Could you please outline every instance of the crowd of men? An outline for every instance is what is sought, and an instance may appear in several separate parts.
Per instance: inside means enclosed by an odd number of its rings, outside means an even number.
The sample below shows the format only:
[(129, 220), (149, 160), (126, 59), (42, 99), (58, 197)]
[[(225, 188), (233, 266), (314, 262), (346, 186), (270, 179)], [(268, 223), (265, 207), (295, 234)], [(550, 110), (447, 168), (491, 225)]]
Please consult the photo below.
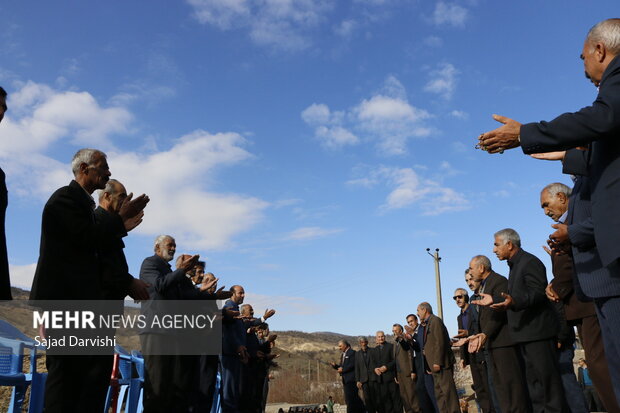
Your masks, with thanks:
[[(506, 228), (494, 234), (493, 251), (499, 260), (506, 260), (510, 271), (507, 278), (493, 271), (490, 260), (484, 254), (473, 257), (465, 273), (465, 282), (473, 294), (462, 288), (456, 290), (454, 298), (461, 311), (458, 318), (459, 334), (451, 342), (444, 325), (426, 302), (418, 305), (419, 327), (413, 314), (407, 317), (408, 329), (394, 324), (395, 344), (385, 343), (384, 332), (377, 332), (375, 348), (369, 349), (366, 339), (360, 339), (360, 349), (356, 354), (347, 342), (341, 341), (342, 361), (334, 365), (342, 376), (348, 412), (390, 412), (460, 412), (453, 377), (454, 358), (450, 346), (461, 347), (461, 363), (470, 365), (477, 402), (482, 412), (585, 412), (602, 408), (610, 412), (620, 412), (620, 238), (620, 40), (620, 19), (607, 19), (597, 24), (588, 32), (581, 55), (586, 75), (598, 89), (598, 95), (593, 104), (574, 113), (566, 113), (549, 122), (522, 124), (505, 117), (493, 115), (504, 126), (479, 136), (477, 147), (493, 154), (520, 146), (524, 153), (538, 159), (562, 161), (564, 173), (572, 176), (573, 188), (560, 183), (548, 184), (540, 193), (540, 205), (546, 215), (555, 221), (546, 249), (551, 258), (553, 279), (548, 282), (545, 266), (538, 258), (522, 249), (520, 236), (514, 229)], [(576, 377), (574, 368), (575, 328), (586, 355)]]
[[(548, 241), (554, 279), (548, 284), (545, 267), (537, 257), (521, 249), (520, 234), (509, 228), (495, 233), (493, 252), (509, 264), (508, 278), (495, 273), (487, 256), (473, 256), (466, 273), (466, 283), (473, 293), (471, 302), (468, 293), (460, 288), (454, 296), (462, 311), (459, 317), (459, 336), (454, 344), (462, 347), (462, 360), (471, 366), (477, 398), (484, 412), (578, 412), (587, 410), (572, 367), (575, 326), (580, 334), (588, 369), (579, 371), (583, 386), (594, 388), (607, 411), (619, 412), (620, 392), (620, 198), (620, 19), (608, 19), (597, 24), (588, 32), (581, 55), (587, 77), (599, 89), (595, 103), (574, 113), (566, 113), (551, 121), (523, 124), (505, 117), (493, 115), (504, 126), (479, 136), (477, 146), (492, 154), (518, 147), (535, 158), (562, 161), (564, 173), (572, 175), (573, 189), (554, 183), (541, 190), (541, 207), (557, 224)], [(198, 255), (180, 255), (174, 272), (169, 264), (177, 250), (172, 236), (157, 237), (154, 256), (145, 259), (138, 278), (131, 277), (123, 251), (123, 237), (142, 222), (148, 196), (131, 197), (120, 182), (112, 180), (105, 153), (92, 149), (82, 149), (74, 156), (71, 165), (75, 180), (54, 192), (43, 209), (40, 254), (31, 291), (32, 300), (121, 300), (127, 295), (137, 300), (196, 299), (227, 299), (222, 316), (224, 321), (222, 353), (218, 359), (207, 356), (146, 355), (145, 412), (190, 412), (195, 402), (209, 404), (216, 362), (221, 363), (223, 412), (257, 411), (264, 397), (266, 371), (273, 342), (264, 323), (274, 312), (268, 310), (260, 320), (253, 317), (251, 306), (241, 307), (245, 292), (241, 286), (216, 290), (217, 278), (207, 275), (197, 288), (191, 277), (197, 277)], [(421, 303), (404, 326), (394, 324), (395, 344), (385, 343), (385, 333), (378, 331), (374, 349), (363, 339), (356, 355), (347, 342), (341, 342), (342, 360), (333, 366), (341, 372), (349, 411), (421, 411), (458, 412), (459, 408), (453, 376), (454, 358), (446, 328), (428, 303)], [(112, 356), (66, 356), (49, 354), (47, 358), (48, 376), (45, 395), (45, 412), (94, 412), (102, 410), (112, 366)], [(4, 225), (7, 196), (4, 172), (0, 171), (0, 299), (11, 299)], [(0, 122), (7, 110), (6, 91), (0, 88)], [(101, 189), (98, 209), (91, 194)], [(144, 350), (151, 344), (148, 336), (140, 337)]]
[[(157, 236), (154, 246), (154, 255), (143, 260), (138, 279), (131, 276), (125, 255), (123, 238), (141, 223), (149, 198), (144, 194), (134, 198), (119, 181), (112, 179), (105, 153), (95, 149), (81, 149), (73, 157), (71, 165), (75, 179), (52, 194), (43, 211), (40, 254), (30, 295), (35, 306), (38, 300), (102, 300), (121, 303), (126, 296), (142, 302), (144, 309), (161, 300), (205, 300), (222, 321), (222, 354), (184, 354), (180, 351), (158, 352), (155, 348), (157, 343), (166, 342), (174, 346), (181, 341), (145, 330), (140, 333), (140, 340), (145, 362), (144, 412), (210, 412), (214, 402), (217, 372), (221, 374), (221, 395), (222, 412), (260, 413), (264, 411), (268, 387), (268, 371), (276, 355), (271, 353), (276, 338), (264, 322), (276, 312), (268, 309), (261, 318), (254, 318), (253, 307), (243, 303), (246, 291), (238, 284), (227, 290), (217, 287), (218, 279), (211, 273), (204, 273), (205, 263), (196, 255), (179, 255), (174, 271), (170, 264), (176, 253), (175, 239), (168, 235)], [(44, 404), (46, 413), (91, 412), (103, 411), (113, 366), (113, 354), (100, 354), (72, 355), (49, 353), (46, 358), (47, 375)], [(99, 204), (96, 208), (92, 194), (99, 189)], [(226, 300), (223, 309), (218, 311), (216, 300)], [(42, 336), (51, 332), (43, 329)]]

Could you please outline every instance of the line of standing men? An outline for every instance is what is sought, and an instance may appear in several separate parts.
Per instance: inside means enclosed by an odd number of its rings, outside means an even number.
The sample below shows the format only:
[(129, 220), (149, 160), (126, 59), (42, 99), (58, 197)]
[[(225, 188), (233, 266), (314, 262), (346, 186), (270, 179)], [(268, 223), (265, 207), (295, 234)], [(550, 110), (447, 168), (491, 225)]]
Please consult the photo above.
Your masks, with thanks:
[(376, 346), (371, 349), (368, 345), (368, 340), (362, 336), (359, 340), (360, 350), (356, 352), (344, 339), (337, 344), (342, 353), (340, 363), (331, 363), (342, 377), (347, 413), (367, 412), (372, 413), (393, 413), (444, 412), (455, 413), (460, 411), (456, 389), (453, 377), (453, 368), (455, 360), (447, 330), (442, 320), (433, 314), (431, 305), (423, 301), (418, 307), (417, 314), (410, 314), (406, 316), (407, 325), (394, 324), (392, 329), (395, 339), (394, 343), (385, 342), (385, 332), (379, 331), (375, 334)]

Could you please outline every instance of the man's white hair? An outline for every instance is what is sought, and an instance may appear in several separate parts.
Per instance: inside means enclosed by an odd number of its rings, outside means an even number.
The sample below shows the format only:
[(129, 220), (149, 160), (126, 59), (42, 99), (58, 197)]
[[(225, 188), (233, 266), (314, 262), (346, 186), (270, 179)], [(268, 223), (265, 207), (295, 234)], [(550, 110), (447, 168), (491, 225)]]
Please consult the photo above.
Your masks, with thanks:
[(521, 242), (519, 234), (515, 230), (510, 228), (506, 228), (499, 231), (494, 234), (494, 236), (500, 238), (505, 245), (509, 241), (517, 247), (521, 248)]
[(572, 191), (572, 189), (566, 185), (562, 183), (556, 183), (558, 182), (549, 184), (543, 188), (542, 192), (547, 191), (548, 191), (549, 195), (553, 198), (559, 193), (563, 193), (567, 198), (571, 195)]
[(587, 36), (587, 40), (591, 47), (600, 42), (605, 45), (606, 49), (613, 55), (620, 55), (620, 18), (610, 18), (612, 19), (607, 19), (598, 23), (590, 29)]
[(158, 246), (162, 244), (165, 240), (169, 239), (174, 240), (174, 239), (172, 236), (168, 235), (160, 235), (155, 239), (154, 248), (156, 250)]
[(73, 156), (71, 164), (72, 171), (75, 177), (77, 177), (80, 171), (80, 165), (85, 164), (89, 166), (93, 164), (95, 155), (100, 154), (105, 158), (107, 156), (101, 151), (96, 149), (86, 148), (81, 149)]

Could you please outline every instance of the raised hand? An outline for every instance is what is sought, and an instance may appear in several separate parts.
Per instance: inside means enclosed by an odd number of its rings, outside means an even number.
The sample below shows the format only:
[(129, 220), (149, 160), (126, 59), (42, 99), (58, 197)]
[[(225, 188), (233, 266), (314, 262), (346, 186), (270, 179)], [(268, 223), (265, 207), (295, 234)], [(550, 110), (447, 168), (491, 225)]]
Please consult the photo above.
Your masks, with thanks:
[(494, 114), (493, 119), (503, 124), (504, 125), (492, 131), (481, 134), (478, 139), (479, 141), (478, 146), (489, 153), (503, 153), (504, 150), (511, 149), (520, 146), (519, 140), (521, 124), (515, 120), (502, 116)]

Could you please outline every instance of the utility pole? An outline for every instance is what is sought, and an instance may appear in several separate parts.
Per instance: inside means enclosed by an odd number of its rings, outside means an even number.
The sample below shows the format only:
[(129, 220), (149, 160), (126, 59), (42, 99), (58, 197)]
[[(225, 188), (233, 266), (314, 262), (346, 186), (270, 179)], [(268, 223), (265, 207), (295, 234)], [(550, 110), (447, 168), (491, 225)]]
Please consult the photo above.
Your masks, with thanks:
[(437, 316), (443, 320), (442, 296), (440, 276), (440, 272), (439, 265), (441, 258), (439, 255), (439, 248), (436, 248), (434, 253), (430, 253), (430, 248), (425, 249), (429, 255), (434, 258), (435, 270), (436, 285), (437, 299)]

